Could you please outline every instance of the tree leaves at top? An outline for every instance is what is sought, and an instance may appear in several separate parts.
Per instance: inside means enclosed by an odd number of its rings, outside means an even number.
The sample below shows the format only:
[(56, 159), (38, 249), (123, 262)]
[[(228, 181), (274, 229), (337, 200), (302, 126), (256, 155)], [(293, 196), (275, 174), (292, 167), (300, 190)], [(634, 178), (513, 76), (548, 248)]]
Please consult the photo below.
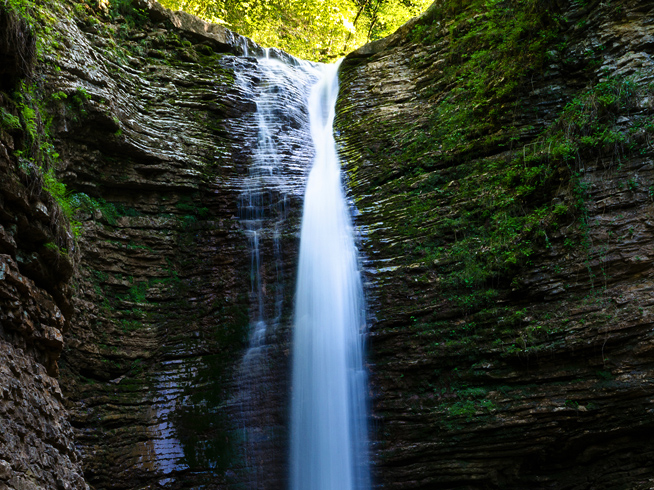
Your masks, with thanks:
[(412, 17), (419, 14), (427, 8), (432, 0), (221, 0), (160, 0), (165, 7), (175, 10), (183, 10), (215, 23), (219, 23), (268, 47), (275, 46), (301, 58), (324, 61), (340, 57), (367, 42), (387, 36)]

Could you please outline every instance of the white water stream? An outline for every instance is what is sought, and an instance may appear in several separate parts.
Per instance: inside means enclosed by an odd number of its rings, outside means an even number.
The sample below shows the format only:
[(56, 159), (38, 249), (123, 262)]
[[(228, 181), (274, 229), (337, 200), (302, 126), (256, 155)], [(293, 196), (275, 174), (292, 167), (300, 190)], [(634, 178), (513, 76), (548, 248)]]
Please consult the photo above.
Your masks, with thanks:
[(311, 161), (312, 151), (307, 141), (310, 137), (306, 102), (310, 86), (314, 83), (318, 75), (313, 64), (306, 62), (290, 64), (278, 59), (267, 56), (256, 61), (256, 85), (249, 85), (250, 78), (242, 71), (237, 79), (245, 92), (255, 91), (256, 112), (253, 121), (257, 136), (251, 149), (252, 158), (247, 176), (240, 183), (242, 191), (239, 204), (241, 223), (249, 242), (250, 260), (250, 300), (251, 304), (249, 346), (242, 360), (238, 375), (238, 387), (234, 401), (238, 414), (236, 418), (242, 438), (244, 472), (240, 479), (245, 488), (253, 490), (268, 490), (281, 487), (285, 478), (282, 469), (286, 454), (286, 443), (284, 421), (284, 394), (280, 394), (280, 385), (285, 387), (283, 376), (286, 367), (278, 368), (286, 356), (281, 352), (284, 333), (280, 331), (286, 295), (284, 289), (286, 252), (283, 245), (290, 226), (287, 221), (294, 205), (302, 199), (307, 168)]
[[(320, 65), (288, 58), (276, 59), (267, 56), (257, 61), (260, 78), (256, 84), (256, 117), (257, 136), (248, 175), (243, 181), (240, 208), (241, 220), (250, 243), (251, 263), (251, 281), (250, 344), (239, 371), (239, 389), (235, 400), (243, 439), (245, 475), (241, 479), (246, 488), (261, 490), (280, 488), (285, 477), (275, 473), (281, 462), (278, 458), (285, 439), (275, 407), (280, 372), (275, 368), (280, 360), (283, 333), (284, 235), (289, 244), (294, 204), (300, 202), (306, 181), (303, 209), (293, 328), (289, 479), (291, 490), (368, 490), (370, 486), (367, 433), (366, 378), (363, 362), (363, 335), (365, 327), (365, 308), (351, 220), (341, 181), (341, 170), (333, 135), (333, 121), (338, 88), (337, 65)], [(313, 154), (313, 163), (307, 180), (307, 171)]]
[(333, 135), (333, 124), (338, 87), (337, 65), (323, 65), (321, 78), (312, 89), (309, 101), (310, 128), (315, 150), (315, 159), (307, 183), (302, 220), (297, 289), (294, 322), (292, 387), (290, 480), (292, 490), (365, 490), (370, 487), (368, 464), (366, 408), (366, 377), (363, 365), (363, 333), (365, 326), (365, 308), (351, 221), (341, 182), (341, 171)]

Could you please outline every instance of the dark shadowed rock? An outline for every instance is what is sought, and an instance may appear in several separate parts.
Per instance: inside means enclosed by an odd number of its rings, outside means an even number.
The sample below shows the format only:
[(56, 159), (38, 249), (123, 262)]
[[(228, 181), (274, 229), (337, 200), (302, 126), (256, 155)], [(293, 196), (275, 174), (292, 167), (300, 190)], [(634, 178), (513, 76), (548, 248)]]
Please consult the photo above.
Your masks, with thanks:
[[(652, 116), (651, 6), (645, 1), (629, 1), (616, 8), (596, 3), (592, 7), (565, 3), (556, 12), (564, 19), (544, 66), (521, 81), (505, 105), (516, 109), (487, 133), (447, 142), (437, 126), (447, 124), (448, 112), (433, 116), (438, 107), (457, 112), (467, 103), (462, 98), (450, 106), (440, 105), (458, 85), (448, 74), (475, 52), (451, 54), (450, 47), (475, 20), (456, 24), (448, 17), (410, 24), (409, 30), (358, 50), (343, 61), (337, 123), (352, 196), (357, 205), (373, 320), (370, 330), (370, 369), (372, 373), (375, 466), (379, 488), (521, 488), (651, 488), (654, 476), (648, 461), (654, 454), (652, 412), (653, 383), (651, 311), (652, 235), (650, 227), (653, 148), (633, 129)], [(595, 85), (627, 77), (638, 98), (604, 115), (632, 147), (581, 150), (572, 176), (564, 165), (545, 197), (536, 193), (524, 199), (514, 216), (526, 213), (543, 198), (550, 209), (580, 209), (569, 203), (582, 196), (583, 219), (575, 212), (538, 224), (543, 241), (515, 233), (515, 239), (537, 243), (528, 259), (479, 283), (473, 274), (483, 274), (478, 256), (499, 237), (489, 203), (498, 192), (520, 201), (517, 184), (498, 190), (494, 170), (538, 151), (540, 134), (554, 129), (570, 100), (587, 100)], [(477, 242), (466, 254), (456, 255), (456, 244)], [(502, 145), (477, 143), (495, 132)], [(508, 127), (515, 139), (501, 141)], [(450, 130), (465, 134), (467, 129), (455, 126)]]

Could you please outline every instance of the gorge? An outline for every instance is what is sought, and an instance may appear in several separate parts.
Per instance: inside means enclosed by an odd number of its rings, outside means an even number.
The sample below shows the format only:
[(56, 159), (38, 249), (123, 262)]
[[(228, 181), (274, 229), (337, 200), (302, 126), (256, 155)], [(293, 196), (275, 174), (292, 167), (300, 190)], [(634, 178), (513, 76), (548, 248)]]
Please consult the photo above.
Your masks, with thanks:
[[(371, 487), (410, 489), (653, 489), (654, 375), (652, 320), (653, 83), (654, 9), (646, 0), (520, 2), (440, 1), (392, 35), (349, 53), (340, 66), (334, 132), (359, 238), (368, 316)], [(170, 12), (151, 0), (136, 0), (117, 12), (102, 2), (75, 0), (0, 2), (0, 486), (2, 489), (287, 488), (289, 478), (292, 327), (304, 187), (313, 153), (307, 146), (308, 111), (292, 109), (266, 77), (286, 76), (264, 61), (266, 51), (239, 35), (181, 12)], [(267, 153), (257, 110), (267, 100), (280, 102), (270, 137), (279, 147), (279, 172), (257, 167), (257, 157)], [(249, 336), (252, 325), (268, 327), (262, 343)], [(271, 174), (268, 191), (259, 189), (262, 174)], [(267, 57), (290, 61), (286, 54), (270, 49)]]

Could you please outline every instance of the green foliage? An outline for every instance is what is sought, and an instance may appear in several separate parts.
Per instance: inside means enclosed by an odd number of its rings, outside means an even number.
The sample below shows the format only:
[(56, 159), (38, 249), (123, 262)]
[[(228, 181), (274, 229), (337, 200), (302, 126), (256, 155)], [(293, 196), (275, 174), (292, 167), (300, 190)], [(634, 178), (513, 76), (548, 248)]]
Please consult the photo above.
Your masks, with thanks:
[(112, 0), (105, 3), (108, 4), (110, 13), (114, 16), (122, 15), (127, 16), (134, 14), (135, 9), (131, 0)]
[(60, 34), (54, 28), (57, 22), (56, 14), (65, 15), (65, 13), (57, 3), (43, 0), (0, 0), (0, 9), (5, 9), (18, 15), (29, 27), (32, 34), (36, 34), (36, 53), (39, 60), (44, 60), (45, 56), (54, 53), (59, 45), (60, 39)]
[(638, 96), (638, 89), (633, 79), (609, 77), (588, 88), (567, 104), (556, 122), (541, 139), (543, 148), (547, 145), (548, 156), (556, 160), (563, 161), (573, 167), (580, 157), (592, 155), (614, 155), (619, 159), (630, 136), (622, 132), (616, 125), (618, 117), (628, 114), (635, 106)]
[[(472, 163), (460, 164), (452, 169), (445, 184), (442, 170), (431, 173), (419, 173), (411, 179), (413, 191), (404, 198), (411, 215), (397, 225), (398, 231), (409, 237), (425, 236), (425, 229), (432, 240), (415, 246), (415, 242), (407, 242), (407, 252), (419, 253), (426, 263), (434, 263), (442, 278), (441, 283), (456, 306), (468, 311), (473, 311), (492, 302), (494, 289), (475, 289), (481, 286), (506, 285), (502, 278), (509, 278), (523, 265), (528, 263), (535, 250), (550, 247), (548, 231), (575, 218), (580, 232), (577, 239), (567, 238), (563, 245), (570, 249), (589, 247), (587, 213), (588, 187), (578, 170), (578, 162), (604, 156), (617, 161), (629, 150), (633, 134), (642, 130), (642, 124), (626, 132), (617, 125), (618, 118), (629, 113), (638, 100), (638, 91), (632, 79), (606, 78), (589, 87), (565, 106), (557, 120), (531, 143), (504, 156), (479, 159)], [(451, 206), (452, 212), (446, 216), (438, 215), (439, 203)], [(433, 146), (442, 140), (423, 137), (420, 144)], [(554, 197), (562, 190), (568, 190), (565, 203)], [(466, 140), (462, 135), (469, 128), (459, 125), (459, 142)], [(632, 190), (639, 186), (634, 179), (625, 184)], [(452, 140), (452, 148), (458, 152), (465, 151), (465, 145), (457, 147)], [(408, 160), (411, 152), (399, 156)]]
[(184, 228), (188, 228), (197, 223), (198, 219), (203, 219), (207, 217), (209, 213), (209, 209), (205, 207), (199, 207), (187, 197), (181, 199), (175, 206), (180, 211), (188, 213), (181, 218)]
[(48, 116), (48, 104), (51, 99), (44, 97), (41, 88), (34, 83), (26, 83), (22, 81), (12, 96), (10, 100), (19, 116), (14, 116), (2, 108), (2, 117), (3, 127), (20, 132), (18, 148), (14, 153), (18, 160), (20, 169), (30, 178), (45, 191), (49, 193), (58, 204), (75, 237), (80, 233), (81, 227), (80, 223), (72, 219), (75, 208), (71, 195), (67, 190), (65, 184), (58, 180), (55, 171), (56, 166), (59, 160), (59, 154), (55, 149), (52, 133), (52, 117)]
[[(2, 96), (14, 109), (18, 116), (14, 115), (3, 107), (0, 111), (0, 124), (3, 129), (13, 132), (19, 132), (17, 149), (14, 153), (18, 160), (20, 169), (44, 190), (51, 194), (63, 212), (64, 219), (68, 221), (75, 236), (80, 232), (80, 224), (71, 220), (73, 208), (65, 185), (57, 179), (54, 170), (59, 158), (54, 146), (51, 129), (52, 119), (48, 114), (48, 99), (44, 96), (42, 87), (35, 81), (21, 80), (11, 97)], [(54, 28), (56, 21), (55, 13), (61, 14), (60, 7), (56, 4), (52, 5), (48, 2), (46, 9), (39, 0), (3, 0), (0, 8), (12, 13), (28, 27), (23, 42), (27, 43), (32, 35), (36, 34), (36, 55), (41, 62), (57, 48), (59, 35)], [(60, 98), (62, 94), (54, 94), (52, 101)], [(28, 56), (21, 52), (21, 56)], [(25, 71), (24, 76), (29, 72)]]
[(142, 322), (138, 320), (126, 319), (121, 319), (119, 322), (121, 330), (125, 333), (135, 331), (141, 329), (143, 326)]
[(367, 19), (364, 23), (368, 30), (367, 41), (370, 41), (383, 38), (391, 34), (398, 28), (408, 20), (421, 14), (427, 9), (432, 2), (431, 0), (419, 0), (417, 1), (391, 1), (365, 2), (365, 10)]
[(61, 91), (57, 91), (59, 92), (56, 92), (51, 95), (51, 99), (54, 101), (61, 101), (67, 99), (67, 94)]
[(55, 252), (60, 255), (65, 256), (68, 254), (68, 250), (65, 248), (60, 247), (56, 244), (53, 242), (49, 242), (44, 244), (44, 247), (49, 250), (51, 250)]
[(69, 194), (67, 191), (66, 186), (56, 178), (53, 169), (49, 169), (42, 173), (43, 183), (43, 188), (51, 194), (60, 205), (66, 216), (71, 216), (73, 211)]
[(426, 8), (431, 0), (308, 0), (301, 2), (286, 0), (161, 0), (163, 5), (174, 10), (184, 10), (210, 21), (223, 24), (231, 29), (256, 41), (264, 46), (276, 46), (298, 57), (313, 60), (328, 60), (343, 56), (347, 52), (369, 41), (388, 35), (411, 17), (416, 15)]
[[(409, 237), (430, 237), (425, 239), (407, 241), (405, 252), (419, 256), (424, 263), (433, 265), (441, 278), (440, 283), (456, 306), (468, 311), (477, 309), (492, 302), (497, 294), (493, 287), (509, 285), (501, 278), (508, 278), (531, 257), (535, 245), (547, 245), (547, 229), (559, 221), (561, 210), (551, 197), (558, 187), (552, 185), (558, 175), (557, 169), (544, 162), (537, 164), (526, 164), (519, 154), (511, 158), (485, 158), (466, 165), (461, 164), (448, 177), (449, 183), (439, 183), (430, 177), (436, 174), (444, 175), (441, 170), (411, 178), (413, 190), (403, 196), (403, 202), (410, 211), (408, 218), (397, 223), (395, 227), (402, 234)], [(439, 213), (439, 208), (447, 206), (452, 210), (446, 215)], [(475, 289), (483, 285), (491, 289)]]
[(0, 107), (0, 128), (6, 131), (11, 132), (15, 131), (21, 128), (21, 123), (20, 118), (8, 112), (4, 107)]
[(144, 282), (134, 284), (129, 291), (129, 296), (132, 301), (138, 303), (147, 303), (146, 294), (149, 287), (148, 283)]
[[(29, 139), (27, 143), (33, 151), (37, 149), (33, 146), (38, 144), (39, 134), (42, 130), (42, 122), (40, 116), (40, 110), (38, 112), (36, 88), (32, 85), (27, 85), (22, 81), (20, 87), (12, 96), (15, 101), (20, 115), (20, 121), (22, 129), (26, 132)], [(39, 159), (42, 156), (37, 153), (35, 157)]]
[(484, 411), (491, 412), (497, 409), (492, 400), (466, 400), (452, 403), (447, 408), (448, 415), (452, 417), (459, 417), (464, 418), (468, 421), (472, 420), (478, 411)]
[[(505, 125), (506, 116), (514, 111), (516, 98), (526, 77), (540, 69), (546, 59), (546, 47), (557, 38), (558, 26), (550, 10), (541, 7), (539, 0), (512, 0), (506, 1), (471, 0), (463, 2), (444, 1), (432, 7), (426, 21), (413, 29), (413, 41), (425, 44), (433, 43), (441, 35), (445, 21), (453, 19), (447, 23), (451, 42), (447, 50), (443, 80), (432, 89), (437, 99), (427, 134), (438, 150), (439, 155), (446, 157), (453, 152), (477, 151), (500, 144), (508, 144), (513, 134), (512, 128)], [(410, 152), (420, 151), (421, 142), (409, 142)]]
[(136, 6), (134, 0), (79, 0), (73, 5), (73, 10), (76, 16), (88, 24), (98, 25), (101, 17), (112, 20), (118, 24), (117, 30), (124, 34), (128, 29), (143, 25), (146, 21), (148, 17), (146, 11)]

